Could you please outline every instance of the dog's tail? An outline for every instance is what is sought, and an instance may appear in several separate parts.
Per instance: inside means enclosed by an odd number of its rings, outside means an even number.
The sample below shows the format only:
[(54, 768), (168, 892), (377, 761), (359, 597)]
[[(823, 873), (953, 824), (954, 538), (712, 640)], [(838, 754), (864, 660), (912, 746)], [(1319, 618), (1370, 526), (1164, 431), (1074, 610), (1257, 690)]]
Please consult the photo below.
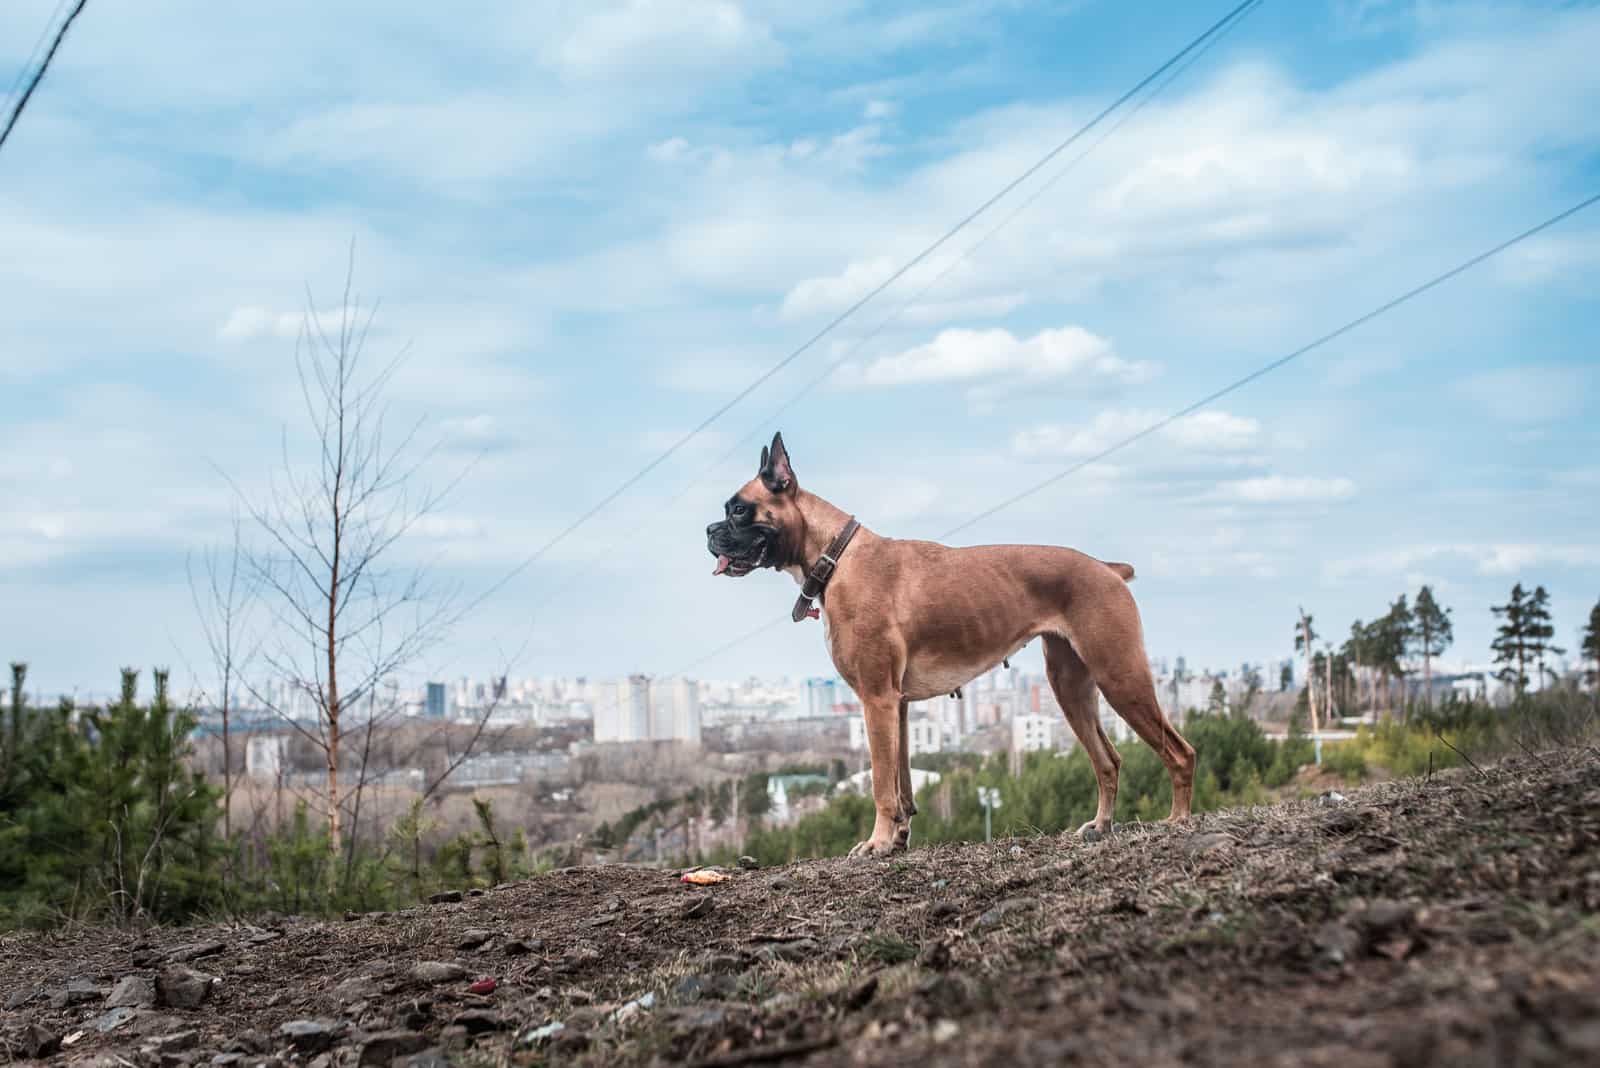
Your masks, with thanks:
[(1102, 561), (1107, 567), (1116, 573), (1126, 582), (1131, 582), (1135, 577), (1135, 569), (1129, 564), (1121, 562), (1114, 562)]

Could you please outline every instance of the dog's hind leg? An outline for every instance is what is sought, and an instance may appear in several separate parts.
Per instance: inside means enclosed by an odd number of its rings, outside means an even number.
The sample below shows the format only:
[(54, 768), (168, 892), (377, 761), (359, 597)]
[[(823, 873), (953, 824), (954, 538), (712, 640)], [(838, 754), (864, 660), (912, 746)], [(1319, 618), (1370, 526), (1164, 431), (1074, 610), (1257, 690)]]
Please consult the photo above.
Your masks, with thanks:
[(896, 848), (908, 848), (911, 825), (911, 819), (917, 812), (909, 765), (909, 702), (903, 698), (899, 701), (898, 821), (895, 837)]
[(1169, 819), (1180, 820), (1190, 815), (1196, 755), (1192, 746), (1184, 739), (1161, 709), (1146, 656), (1138, 610), (1127, 587), (1118, 582), (1100, 605), (1092, 621), (1072, 627), (1068, 632), (1074, 649), (1087, 666), (1094, 682), (1120, 717), (1160, 756), (1168, 771), (1172, 786), (1172, 801)]
[(1097, 779), (1097, 808), (1094, 820), (1081, 826), (1079, 833), (1090, 840), (1110, 832), (1117, 795), (1121, 758), (1100, 725), (1095, 684), (1086, 665), (1066, 639), (1047, 634), (1043, 640), (1046, 671), (1052, 689), (1074, 734), (1087, 753)]

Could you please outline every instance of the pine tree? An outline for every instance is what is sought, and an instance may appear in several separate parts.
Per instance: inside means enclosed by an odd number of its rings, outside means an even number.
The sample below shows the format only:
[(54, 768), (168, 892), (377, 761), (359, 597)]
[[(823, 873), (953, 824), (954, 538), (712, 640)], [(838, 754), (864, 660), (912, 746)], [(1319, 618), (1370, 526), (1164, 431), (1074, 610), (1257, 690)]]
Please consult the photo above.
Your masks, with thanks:
[(1600, 694), (1600, 600), (1591, 610), (1586, 628), (1581, 637), (1581, 655), (1584, 660), (1595, 665), (1586, 673), (1589, 684)]
[(1547, 656), (1562, 656), (1566, 650), (1554, 645), (1552, 641), (1555, 632), (1549, 608), (1549, 595), (1546, 589), (1541, 585), (1536, 588), (1528, 605), (1526, 619), (1526, 631), (1528, 639), (1528, 655), (1536, 667), (1540, 687), (1543, 687)]
[(1313, 644), (1318, 636), (1313, 627), (1313, 616), (1308, 614), (1301, 608), (1295, 626), (1295, 651), (1305, 656), (1307, 671), (1306, 694), (1314, 733), (1321, 731), (1315, 692), (1315, 673), (1312, 667)]
[(1513, 588), (1506, 604), (1492, 607), (1492, 613), (1504, 618), (1491, 645), (1495, 663), (1503, 665), (1495, 676), (1512, 687), (1516, 696), (1520, 697), (1526, 692), (1528, 679), (1526, 668), (1529, 646), (1528, 623), (1529, 598), (1519, 581)]
[(1219, 715), (1226, 711), (1226, 694), (1220, 678), (1214, 680), (1209, 696), (1208, 711), (1214, 715)]
[(20, 804), (0, 803), (0, 907), (24, 924), (68, 917), (87, 919), (178, 921), (190, 918), (218, 901), (216, 822), (219, 816), (218, 792), (187, 764), (194, 715), (171, 707), (165, 672), (156, 672), (156, 697), (143, 707), (136, 699), (136, 671), (124, 670), (120, 700), (102, 709), (76, 709), (66, 700), (52, 712), (24, 709), (20, 724), (25, 772), (20, 779)]
[(1421, 653), (1424, 665), (1425, 691), (1428, 706), (1432, 707), (1431, 663), (1434, 657), (1442, 654), (1453, 643), (1453, 628), (1449, 609), (1441, 606), (1437, 603), (1429, 586), (1423, 585), (1417, 593), (1414, 613), (1415, 623), (1414, 636), (1417, 651)]

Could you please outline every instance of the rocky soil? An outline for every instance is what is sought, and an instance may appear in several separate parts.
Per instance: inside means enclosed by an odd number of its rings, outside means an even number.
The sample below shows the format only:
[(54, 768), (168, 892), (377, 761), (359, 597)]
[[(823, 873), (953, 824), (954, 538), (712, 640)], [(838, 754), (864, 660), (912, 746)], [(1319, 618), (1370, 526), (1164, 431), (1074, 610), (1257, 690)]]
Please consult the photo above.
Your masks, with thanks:
[(0, 1058), (112, 1065), (776, 1064), (1318, 1064), (1343, 1065), (1600, 1064), (1600, 752), (1584, 748), (1273, 807), (1203, 816), (1186, 826), (1134, 825), (1094, 845), (1047, 835), (976, 846), (917, 848), (894, 860), (809, 862), (763, 871), (732, 871), (717, 885), (689, 886), (676, 871), (620, 867), (571, 869), (397, 913), (141, 931), (82, 929), (0, 937)]

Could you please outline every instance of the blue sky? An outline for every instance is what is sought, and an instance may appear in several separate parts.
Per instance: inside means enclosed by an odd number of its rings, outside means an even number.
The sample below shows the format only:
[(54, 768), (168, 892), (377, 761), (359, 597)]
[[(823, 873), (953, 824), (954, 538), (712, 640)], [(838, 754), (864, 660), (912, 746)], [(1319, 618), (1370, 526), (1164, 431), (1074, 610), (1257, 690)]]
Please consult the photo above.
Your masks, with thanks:
[[(401, 10), (392, 5), (285, 3), (254, 11), (196, 2), (89, 6), (0, 159), (0, 602), (0, 654), (28, 659), (43, 690), (108, 689), (120, 664), (201, 664), (184, 557), (225, 536), (233, 478), (248, 495), (267, 485), (283, 431), (303, 441), (293, 375), (293, 328), (307, 288), (332, 308), (353, 236), (360, 293), (382, 299), (373, 350), (412, 352), (392, 390), (394, 419), (426, 418), (436, 480), (472, 465), (441, 513), (402, 549), (471, 593), (486, 586), (1210, 23), (1225, 5), (980, 0), (901, 4), (633, 1)], [(1600, 188), (1600, 12), (1593, 6), (1271, 0), (968, 260), (916, 272), (728, 414), (639, 488), (496, 594), (414, 668), (418, 678), (511, 669), (514, 674), (668, 672), (790, 608), (789, 579), (712, 580), (701, 530), (756, 462), (750, 445), (673, 504), (739, 438), (783, 429), (801, 481), (886, 534), (926, 538)], [(1456, 612), (1459, 659), (1484, 660), (1495, 603), (1515, 581), (1548, 585), (1566, 646), (1600, 593), (1600, 436), (1591, 413), (1600, 394), (1599, 208), (964, 533), (962, 541), (1050, 541), (1133, 563), (1151, 652), (1217, 666), (1288, 654), (1297, 604), (1335, 635), (1427, 581)], [(825, 671), (820, 628), (782, 626), (698, 669), (716, 677)], [(56, 4), (24, 0), (0, 8), (0, 88), (10, 80)], [(773, 423), (767, 417), (831, 361), (849, 354), (839, 373)], [(946, 267), (950, 273), (866, 345), (866, 332)], [(1010, 209), (1005, 203), (951, 245), (959, 253)]]

